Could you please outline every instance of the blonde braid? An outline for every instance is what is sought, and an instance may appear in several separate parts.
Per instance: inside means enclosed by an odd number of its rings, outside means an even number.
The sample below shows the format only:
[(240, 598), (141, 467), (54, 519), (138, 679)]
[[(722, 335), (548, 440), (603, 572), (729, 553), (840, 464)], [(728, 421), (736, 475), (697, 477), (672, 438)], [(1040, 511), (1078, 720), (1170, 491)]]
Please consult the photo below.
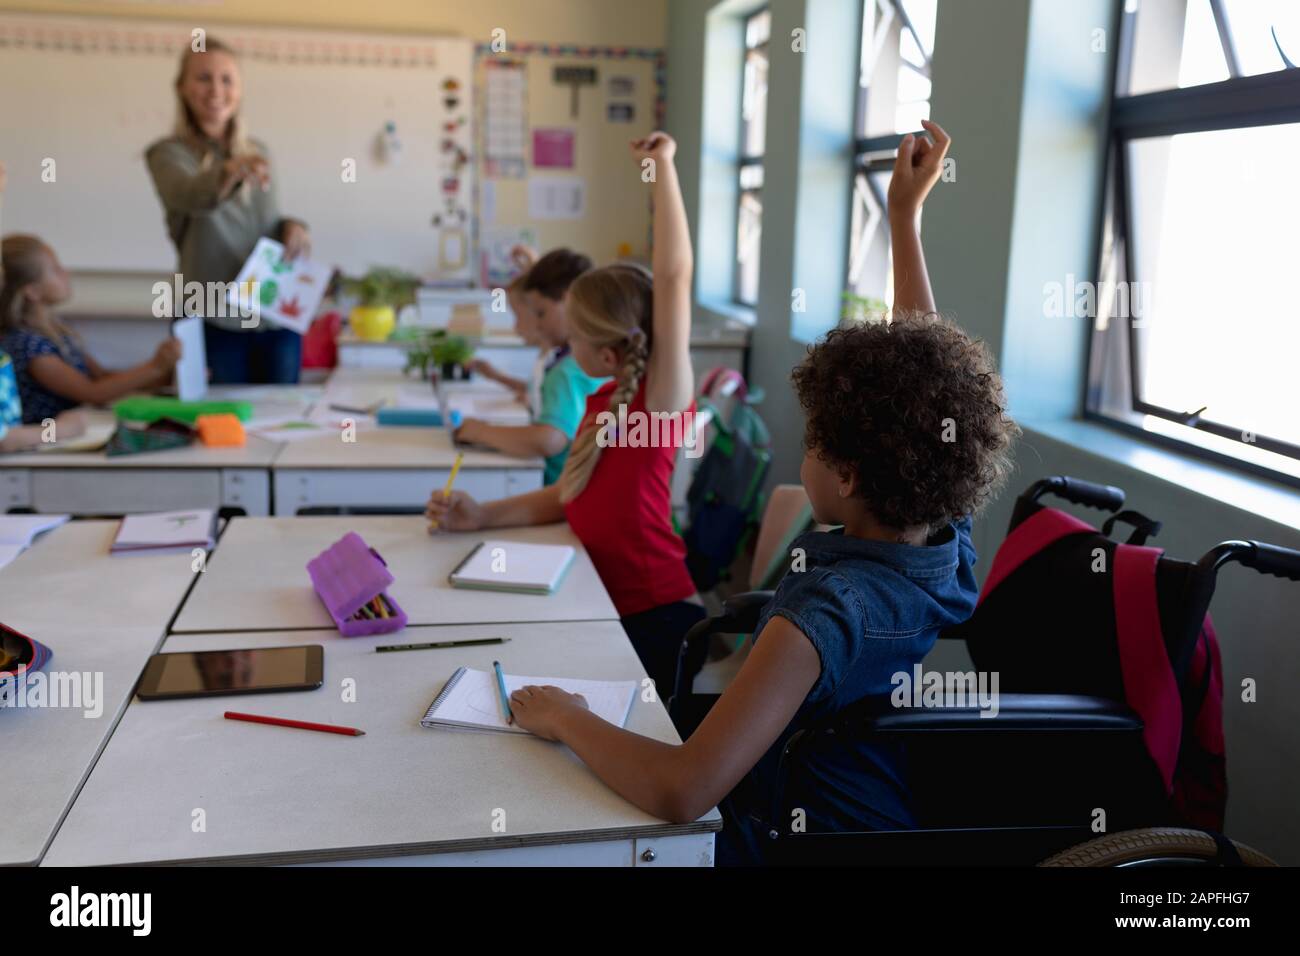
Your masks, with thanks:
[[(599, 460), (602, 448), (597, 439), (600, 428), (594, 420), (587, 420), (572, 443), (560, 478), (561, 502), (567, 504), (583, 492)], [(611, 394), (608, 410), (616, 415), (620, 406), (632, 404), (645, 375), (648, 353), (645, 333), (636, 327), (629, 335), (627, 348), (617, 379), (617, 386)]]

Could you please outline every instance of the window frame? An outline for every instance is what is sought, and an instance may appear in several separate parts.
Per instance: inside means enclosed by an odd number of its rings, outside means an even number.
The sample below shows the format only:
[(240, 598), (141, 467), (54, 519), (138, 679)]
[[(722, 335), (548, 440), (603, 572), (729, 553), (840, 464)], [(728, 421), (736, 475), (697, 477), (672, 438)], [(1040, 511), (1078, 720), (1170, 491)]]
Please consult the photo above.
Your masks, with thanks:
[[(743, 183), (747, 169), (757, 167), (765, 173), (764, 165), (766, 146), (766, 117), (764, 117), (764, 153), (750, 154), (745, 150), (748, 145), (747, 126), (744, 110), (744, 103), (750, 54), (761, 51), (767, 56), (770, 70), (770, 53), (771, 35), (761, 43), (751, 47), (748, 38), (750, 24), (760, 16), (767, 15), (770, 21), (772, 14), (771, 7), (765, 4), (750, 11), (740, 18), (742, 51), (740, 78), (740, 109), (738, 119), (738, 144), (735, 174), (736, 194), (733, 232), (738, 243), (743, 206), (748, 195), (757, 194), (761, 208), (762, 195), (766, 182), (763, 175), (763, 186), (748, 189)], [(732, 287), (732, 303), (746, 309), (757, 309), (759, 294), (751, 301), (742, 296), (742, 267), (738, 246), (733, 263)], [(761, 212), (759, 220), (761, 229)], [(759, 268), (761, 274), (761, 258)]]
[[(877, 229), (884, 228), (888, 234), (889, 216), (887, 197), (879, 194), (871, 175), (891, 171), (900, 144), (907, 133), (891, 133), (871, 136), (866, 133), (867, 100), (870, 95), (871, 84), (862, 82), (860, 61), (857, 99), (855, 106), (855, 135), (852, 146), (852, 176), (849, 200), (850, 206), (850, 233), (848, 237), (849, 273), (845, 275), (845, 296), (858, 294), (852, 277), (854, 247), (855, 243), (853, 207), (855, 203), (858, 180), (862, 178), (868, 190), (881, 208), (881, 218)], [(884, 0), (892, 7), (904, 30), (910, 32), (928, 67), (933, 61), (934, 49), (927, 51), (900, 0)], [(864, 47), (867, 32), (873, 21), (876, 5), (881, 0), (859, 0), (861, 18), (859, 42), (859, 51)], [(928, 135), (919, 128), (910, 134), (918, 137)]]
[[(1300, 123), (1300, 68), (1243, 76), (1233, 66), (1220, 3), (1210, 0), (1231, 74), (1227, 81), (1128, 95), (1138, 10), (1121, 7), (1116, 17), (1119, 43), (1111, 81), (1103, 201), (1094, 275), (1100, 280), (1112, 271), (1115, 283), (1143, 281), (1135, 268), (1131, 211), (1133, 189), (1128, 149), (1135, 142), (1184, 134)], [(1173, 410), (1142, 399), (1142, 336), (1131, 315), (1113, 316), (1099, 303), (1089, 328), (1083, 416), (1171, 447), (1300, 487), (1300, 471), (1279, 470), (1252, 460), (1246, 449), (1256, 449), (1289, 458), (1300, 467), (1300, 446), (1201, 416), (1198, 410)], [(1105, 335), (1101, 323), (1124, 323), (1119, 339), (1127, 374), (1127, 395), (1103, 388), (1105, 354), (1092, 346)], [(1140, 421), (1145, 415), (1236, 444), (1196, 440), (1190, 432), (1186, 438), (1145, 427)], [(1120, 404), (1119, 412), (1101, 406)]]

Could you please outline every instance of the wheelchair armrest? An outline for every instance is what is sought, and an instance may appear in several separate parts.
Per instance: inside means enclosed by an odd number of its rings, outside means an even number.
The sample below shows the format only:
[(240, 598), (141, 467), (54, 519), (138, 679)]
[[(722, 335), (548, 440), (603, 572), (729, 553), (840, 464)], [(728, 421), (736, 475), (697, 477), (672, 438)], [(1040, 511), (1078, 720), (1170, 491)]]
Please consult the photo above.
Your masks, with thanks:
[(853, 735), (928, 732), (972, 732), (995, 733), (1020, 732), (1075, 732), (1088, 731), (1135, 732), (1144, 728), (1140, 717), (1123, 703), (1106, 698), (1071, 695), (1019, 694), (999, 694), (996, 712), (991, 709), (986, 713), (975, 707), (882, 707), (878, 704), (866, 711), (828, 725), (826, 729), (849, 733)]
[(733, 595), (724, 601), (722, 615), (702, 620), (690, 628), (681, 641), (672, 695), (668, 700), (669, 712), (674, 718), (678, 716), (678, 703), (683, 699), (687, 689), (684, 671), (684, 663), (691, 645), (701, 641), (706, 641), (715, 634), (747, 634), (754, 630), (763, 609), (775, 593), (771, 591), (752, 591)]
[(978, 707), (893, 707), (887, 695), (867, 698), (845, 709), (833, 719), (793, 734), (787, 741), (779, 759), (770, 819), (785, 819), (785, 794), (790, 774), (809, 748), (836, 740), (838, 746), (856, 740), (894, 734), (929, 733), (1037, 734), (1044, 733), (1117, 732), (1141, 733), (1144, 725), (1139, 716), (1123, 703), (1106, 698), (1077, 695), (1001, 694), (998, 698), (998, 710), (995, 716), (983, 717)]
[(715, 626), (712, 633), (749, 633), (755, 628), (762, 611), (773, 597), (775, 591), (765, 590), (758, 590), (733, 595), (724, 601), (722, 614), (715, 620)]

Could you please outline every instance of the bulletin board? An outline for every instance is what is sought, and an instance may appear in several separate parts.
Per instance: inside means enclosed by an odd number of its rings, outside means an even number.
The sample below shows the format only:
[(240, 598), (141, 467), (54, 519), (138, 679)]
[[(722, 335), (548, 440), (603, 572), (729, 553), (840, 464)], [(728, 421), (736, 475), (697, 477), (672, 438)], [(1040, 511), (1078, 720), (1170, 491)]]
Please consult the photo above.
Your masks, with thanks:
[[(530, 240), (542, 251), (564, 245), (590, 255), (598, 264), (608, 263), (624, 252), (636, 257), (647, 257), (651, 215), (648, 192), (628, 142), (662, 126), (665, 94), (665, 58), (662, 50), (523, 43), (512, 43), (499, 53), (482, 44), (476, 50), (475, 80), (478, 117), (478, 236), (481, 256), (517, 235)], [(492, 148), (511, 146), (510, 125), (521, 124), (522, 162), (499, 161)], [(575, 86), (555, 82), (557, 66), (567, 75), (590, 80), (589, 70), (595, 70), (594, 82), (576, 86), (577, 113), (574, 117)], [(522, 87), (522, 117), (502, 110), (510, 101), (500, 94)], [(493, 286), (500, 278), (484, 275), (481, 267), (479, 281)]]

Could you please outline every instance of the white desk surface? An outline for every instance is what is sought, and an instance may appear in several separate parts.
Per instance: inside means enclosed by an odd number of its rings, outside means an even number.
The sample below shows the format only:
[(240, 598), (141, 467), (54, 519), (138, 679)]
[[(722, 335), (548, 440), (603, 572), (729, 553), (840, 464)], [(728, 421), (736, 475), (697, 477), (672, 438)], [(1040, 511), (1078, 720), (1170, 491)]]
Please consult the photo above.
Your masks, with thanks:
[[(332, 627), (332, 622), (310, 583), (305, 564), (351, 530), (382, 555), (396, 581), (388, 592), (407, 613), (410, 626), (503, 622), (613, 620), (619, 617), (590, 559), (566, 524), (494, 530), (469, 534), (428, 534), (423, 516), (304, 516), (273, 518), (232, 518), (174, 625), (174, 632), (245, 631)], [(558, 591), (551, 595), (532, 595), (451, 588), (446, 578), (480, 540), (495, 540), (574, 545), (579, 552)]]
[[(439, 638), (509, 636), (511, 644), (379, 654), (372, 649), (391, 638), (342, 638), (330, 631), (209, 635), (181, 642), (170, 638), (163, 650), (248, 648), (318, 643), (325, 647), (324, 686), (314, 692), (149, 702), (133, 701), (45, 856), (46, 865), (138, 864), (171, 862), (298, 863), (631, 840), (716, 831), (722, 825), (716, 809), (692, 824), (674, 826), (634, 808), (597, 779), (566, 747), (531, 737), (425, 729), (419, 723), (433, 697), (459, 665), (489, 669), (499, 659), (511, 674), (643, 680), (644, 672), (617, 622), (469, 627), (443, 630)], [(367, 735), (351, 737), (224, 720), (226, 709), (358, 727)], [(643, 701), (638, 694), (626, 727), (667, 742), (679, 740), (661, 703)], [(355, 679), (356, 702), (342, 701), (341, 681)], [(203, 810), (206, 830), (194, 832), (195, 810)], [(504, 810), (505, 831), (492, 829)]]
[(463, 469), (517, 470), (540, 472), (544, 462), (539, 458), (513, 458), (493, 451), (455, 448), (449, 430), (444, 428), (384, 427), (357, 423), (354, 442), (343, 442), (341, 433), (332, 432), (285, 443), (275, 459), (274, 469), (278, 471), (293, 469), (311, 470), (324, 469), (367, 470), (422, 469), (430, 470), (450, 468), (459, 452), (464, 451)]
[[(138, 468), (216, 469), (227, 468), (269, 468), (281, 445), (250, 434), (244, 447), (208, 447), (197, 442), (185, 447), (163, 451), (110, 457), (103, 451), (84, 452), (32, 451), (0, 455), (0, 467), (30, 468), (34, 469), (99, 468), (125, 469)], [(87, 410), (87, 420), (97, 424), (114, 421), (111, 410)]]
[(73, 522), (47, 534), (0, 572), (0, 620), (45, 645), (54, 652), (43, 673), (102, 673), (98, 716), (85, 717), (86, 707), (0, 707), (0, 818), (0, 866), (37, 863), (127, 704), (145, 662), (162, 641), (166, 625), (191, 579), (189, 554), (111, 557), (107, 553), (117, 522)]
[(118, 521), (71, 521), (41, 537), (8, 566), (0, 570), (0, 621), (40, 641), (43, 627), (80, 627), (91, 629), (107, 626), (150, 627), (160, 636), (181, 603), (193, 577), (191, 553), (111, 555), (109, 549), (117, 533)]
[[(110, 457), (102, 451), (84, 452), (35, 451), (0, 455), (0, 466), (32, 468), (171, 468), (194, 469), (223, 468), (269, 468), (282, 445), (249, 433), (246, 446), (209, 448), (197, 442), (187, 447), (165, 451)], [(214, 400), (244, 400), (252, 403), (254, 417), (245, 427), (252, 428), (261, 420), (273, 420), (304, 416), (324, 391), (320, 386), (224, 386), (211, 389), (207, 398)], [(112, 424), (115, 419), (110, 409), (85, 409), (87, 420), (93, 424)]]

